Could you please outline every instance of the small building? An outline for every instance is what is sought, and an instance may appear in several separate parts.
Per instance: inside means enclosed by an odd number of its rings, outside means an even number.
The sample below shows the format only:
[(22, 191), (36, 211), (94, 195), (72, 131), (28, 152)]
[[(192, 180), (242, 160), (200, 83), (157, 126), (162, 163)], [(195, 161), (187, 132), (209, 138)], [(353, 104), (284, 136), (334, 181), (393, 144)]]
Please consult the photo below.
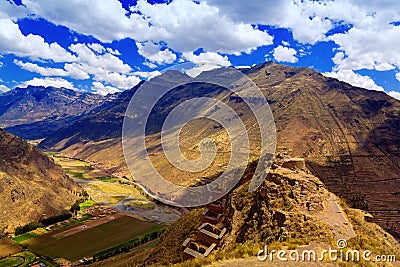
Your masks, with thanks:
[(211, 210), (217, 213), (223, 213), (225, 209), (226, 205), (226, 198), (222, 198), (222, 199), (217, 200), (207, 205), (207, 209)]
[(215, 212), (206, 208), (204, 212), (203, 213), (203, 222), (206, 222), (212, 224), (216, 224), (220, 221), (223, 216), (223, 213), (221, 213)]
[(188, 238), (181, 244), (185, 247), (183, 256), (185, 261), (186, 260), (194, 258), (198, 258), (201, 259), (206, 257), (213, 251), (216, 246), (216, 244), (214, 243), (208, 246), (203, 245), (193, 241), (189, 238)]
[(209, 223), (203, 223), (198, 229), (199, 231), (198, 235), (199, 239), (203, 242), (208, 245), (215, 243), (218, 246), (221, 242), (222, 238), (225, 234), (226, 232), (226, 228), (220, 229), (213, 225)]

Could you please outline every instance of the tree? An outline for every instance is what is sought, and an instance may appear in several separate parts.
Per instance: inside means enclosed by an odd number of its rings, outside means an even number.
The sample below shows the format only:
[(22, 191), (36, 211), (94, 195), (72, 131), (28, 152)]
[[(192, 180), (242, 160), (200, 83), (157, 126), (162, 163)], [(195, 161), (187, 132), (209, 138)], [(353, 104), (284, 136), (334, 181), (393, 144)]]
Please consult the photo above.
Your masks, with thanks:
[(4, 235), (5, 237), (5, 228), (6, 230), (7, 226), (1, 226), (0, 224), (0, 237), (1, 239)]
[(89, 199), (89, 194), (85, 191), (84, 190), (81, 194), (83, 199), (84, 198), (85, 200)]
[(80, 209), (80, 203), (81, 202), (77, 201), (71, 206), (70, 211), (74, 213), (75, 212), (79, 211)]

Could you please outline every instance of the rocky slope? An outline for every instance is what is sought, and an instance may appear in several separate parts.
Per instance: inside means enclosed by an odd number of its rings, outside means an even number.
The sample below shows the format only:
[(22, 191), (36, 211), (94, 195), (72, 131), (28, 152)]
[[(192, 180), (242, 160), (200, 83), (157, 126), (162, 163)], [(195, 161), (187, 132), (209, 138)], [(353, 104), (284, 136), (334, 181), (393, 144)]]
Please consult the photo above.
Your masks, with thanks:
[(17, 88), (0, 95), (0, 127), (25, 139), (31, 140), (44, 138), (60, 128), (74, 122), (81, 116), (89, 113), (100, 105), (107, 99), (112, 98), (88, 93), (80, 93), (66, 88), (42, 87), (29, 86), (26, 88)]
[[(226, 232), (221, 241), (208, 257), (201, 259), (193, 259), (178, 266), (200, 266), (218, 261), (222, 261), (219, 266), (229, 266), (227, 259), (245, 257), (239, 262), (253, 266), (265, 266), (269, 262), (261, 262), (255, 257), (260, 249), (266, 245), (271, 249), (313, 249), (317, 252), (330, 247), (337, 248), (337, 239), (347, 239), (348, 249), (371, 250), (375, 254), (400, 255), (400, 246), (396, 240), (375, 224), (366, 222), (362, 211), (348, 207), (325, 187), (320, 179), (310, 174), (308, 170), (295, 168), (287, 169), (275, 164), (262, 186), (254, 192), (248, 192), (249, 180), (254, 170), (250, 169), (238, 186), (226, 196), (226, 207), (220, 220), (216, 225), (220, 229), (226, 228)], [(133, 256), (130, 262), (126, 260), (124, 262), (139, 266), (151, 264), (158, 266), (164, 266), (185, 261), (183, 243), (188, 237), (200, 244), (205, 241), (198, 234), (197, 228), (205, 221), (204, 208), (192, 210), (171, 226), (164, 232), (158, 245), (144, 256), (137, 257)], [(119, 266), (110, 259), (107, 264)], [(297, 266), (298, 262), (291, 262), (289, 266)], [(342, 266), (353, 266), (354, 262)], [(333, 204), (337, 209), (331, 209)], [(317, 266), (327, 266), (326, 263)], [(393, 266), (389, 264), (381, 266)], [(336, 221), (339, 216), (341, 220)], [(335, 197), (332, 203), (332, 196)]]
[(20, 139), (0, 129), (0, 227), (7, 227), (6, 231), (11, 232), (19, 225), (24, 225), (30, 222), (37, 221), (44, 217), (57, 215), (69, 209), (76, 199), (76, 193), (81, 191), (69, 177), (65, 175), (60, 166), (56, 165), (53, 160), (49, 158), (39, 150)]
[(367, 210), (379, 218), (385, 218), (385, 223), (380, 222), (381, 226), (395, 231), (399, 230), (398, 219), (385, 212), (397, 210), (399, 205), (400, 184), (398, 182), (400, 171), (399, 137), (400, 129), (400, 101), (392, 98), (382, 92), (370, 91), (352, 86), (334, 79), (327, 78), (312, 70), (291, 68), (275, 64), (267, 64), (259, 71), (249, 73), (250, 77), (263, 89), (267, 98), (273, 100), (271, 107), (273, 111), (277, 127), (278, 141), (278, 149), (288, 151), (292, 154), (306, 158), (309, 169), (324, 182), (331, 191), (344, 198), (353, 207)]

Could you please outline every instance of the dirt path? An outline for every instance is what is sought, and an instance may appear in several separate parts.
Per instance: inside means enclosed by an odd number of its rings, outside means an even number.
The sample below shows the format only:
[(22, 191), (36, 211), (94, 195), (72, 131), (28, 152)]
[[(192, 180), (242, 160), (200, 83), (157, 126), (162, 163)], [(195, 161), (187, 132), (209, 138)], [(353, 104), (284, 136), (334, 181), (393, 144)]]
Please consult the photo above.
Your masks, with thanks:
[(341, 239), (348, 239), (356, 236), (354, 231), (344, 212), (339, 205), (335, 195), (331, 192), (329, 201), (324, 213), (315, 216), (322, 219), (330, 224), (334, 233), (336, 238)]

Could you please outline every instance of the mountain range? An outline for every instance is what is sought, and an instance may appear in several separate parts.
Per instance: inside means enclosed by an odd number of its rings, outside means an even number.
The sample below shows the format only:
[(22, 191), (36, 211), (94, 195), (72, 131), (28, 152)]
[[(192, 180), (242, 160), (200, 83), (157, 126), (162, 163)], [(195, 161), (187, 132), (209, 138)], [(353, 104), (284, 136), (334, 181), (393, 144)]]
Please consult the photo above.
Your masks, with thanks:
[[(268, 62), (242, 71), (259, 87), (269, 103), (275, 119), (277, 134), (277, 150), (287, 152), (294, 156), (305, 158), (308, 168), (326, 184), (331, 191), (346, 199), (351, 206), (367, 210), (379, 217), (389, 215), (390, 211), (398, 211), (400, 187), (397, 181), (400, 173), (399, 135), (400, 131), (400, 102), (382, 92), (372, 91), (352, 86), (336, 79), (325, 77), (319, 73), (307, 68), (295, 68)], [(121, 142), (121, 131), (125, 110), (137, 87), (120, 94), (103, 109), (83, 117), (69, 126), (54, 132), (40, 143), (39, 147), (48, 150), (60, 151), (74, 157), (78, 157), (100, 163), (119, 174), (129, 176), (123, 157)], [(239, 110), (243, 108), (242, 104), (236, 102), (229, 92), (210, 86), (202, 88), (198, 85), (189, 84), (175, 88), (161, 100), (157, 115), (150, 120), (150, 127), (154, 124), (156, 136), (157, 126), (171, 109), (186, 99), (201, 95), (217, 98)], [(200, 123), (192, 129), (212, 129), (198, 133), (199, 137), (222, 135), (223, 130), (213, 124)], [(155, 78), (162, 83), (171, 79), (189, 79), (183, 74), (173, 70)], [(245, 114), (241, 118), (251, 124), (252, 117)], [(171, 172), (168, 166), (163, 170), (173, 176), (177, 176), (177, 172)], [(196, 145), (194, 140), (185, 146), (190, 150)], [(216, 69), (199, 75), (215, 75)], [(155, 153), (160, 149), (159, 144), (154, 144)], [(217, 173), (220, 169), (215, 169), (210, 175)], [(384, 228), (391, 227), (385, 223)]]
[(41, 139), (46, 137), (55, 131), (78, 120), (82, 116), (88, 114), (93, 111), (107, 100), (111, 100), (113, 96), (104, 97), (100, 95), (88, 93), (81, 93), (70, 89), (38, 86), (29, 86), (26, 88), (16, 88), (6, 93), (0, 94), (0, 127), (22, 138), (30, 140)]
[[(313, 70), (306, 68), (296, 68), (269, 62), (242, 71), (259, 87), (270, 105), (275, 119), (277, 134), (277, 151), (304, 158), (307, 166), (315, 176), (319, 177), (329, 190), (344, 198), (351, 207), (361, 208), (370, 212), (377, 218), (377, 222), (387, 230), (393, 227), (392, 215), (399, 207), (400, 186), (398, 182), (400, 171), (400, 151), (398, 145), (400, 141), (400, 102), (382, 92), (372, 91), (352, 86), (333, 78), (328, 78)], [(45, 150), (61, 152), (66, 155), (96, 162), (120, 175), (129, 176), (123, 155), (121, 143), (121, 132), (125, 111), (139, 85), (134, 88), (115, 95), (109, 101), (89, 95), (84, 96), (93, 101), (87, 108), (73, 114), (73, 120), (68, 122), (69, 114), (57, 116), (64, 126), (54, 127), (50, 132), (42, 131), (31, 125), (32, 120), (43, 122), (51, 117), (31, 118), (17, 123), (33, 136), (45, 138), (38, 146)], [(216, 98), (231, 106), (237, 111), (245, 109), (244, 105), (235, 99), (230, 92), (217, 87), (187, 84), (176, 88), (161, 99), (149, 122), (150, 143), (153, 162), (159, 163), (160, 170), (169, 174), (171, 179), (178, 183), (184, 183), (195, 177), (183, 176), (171, 169), (160, 154), (161, 149), (159, 139), (160, 122), (170, 110), (186, 99), (201, 95)], [(187, 130), (193, 132), (200, 128), (194, 139), (183, 144), (183, 148), (192, 156), (196, 156), (196, 141), (206, 137), (217, 137), (224, 143), (224, 130), (213, 122), (197, 121), (188, 126)], [(170, 71), (152, 79), (161, 84), (171, 79), (188, 80), (187, 75), (174, 71)], [(243, 111), (241, 118), (247, 126), (251, 124), (255, 118)], [(218, 167), (206, 171), (204, 176), (212, 176), (220, 172), (222, 168)], [(205, 78), (209, 75), (215, 75), (220, 70), (212, 70), (201, 74)], [(0, 122), (4, 124), (5, 120), (2, 115)], [(9, 107), (8, 111), (11, 115), (13, 109)], [(256, 136), (253, 141), (257, 144)]]

